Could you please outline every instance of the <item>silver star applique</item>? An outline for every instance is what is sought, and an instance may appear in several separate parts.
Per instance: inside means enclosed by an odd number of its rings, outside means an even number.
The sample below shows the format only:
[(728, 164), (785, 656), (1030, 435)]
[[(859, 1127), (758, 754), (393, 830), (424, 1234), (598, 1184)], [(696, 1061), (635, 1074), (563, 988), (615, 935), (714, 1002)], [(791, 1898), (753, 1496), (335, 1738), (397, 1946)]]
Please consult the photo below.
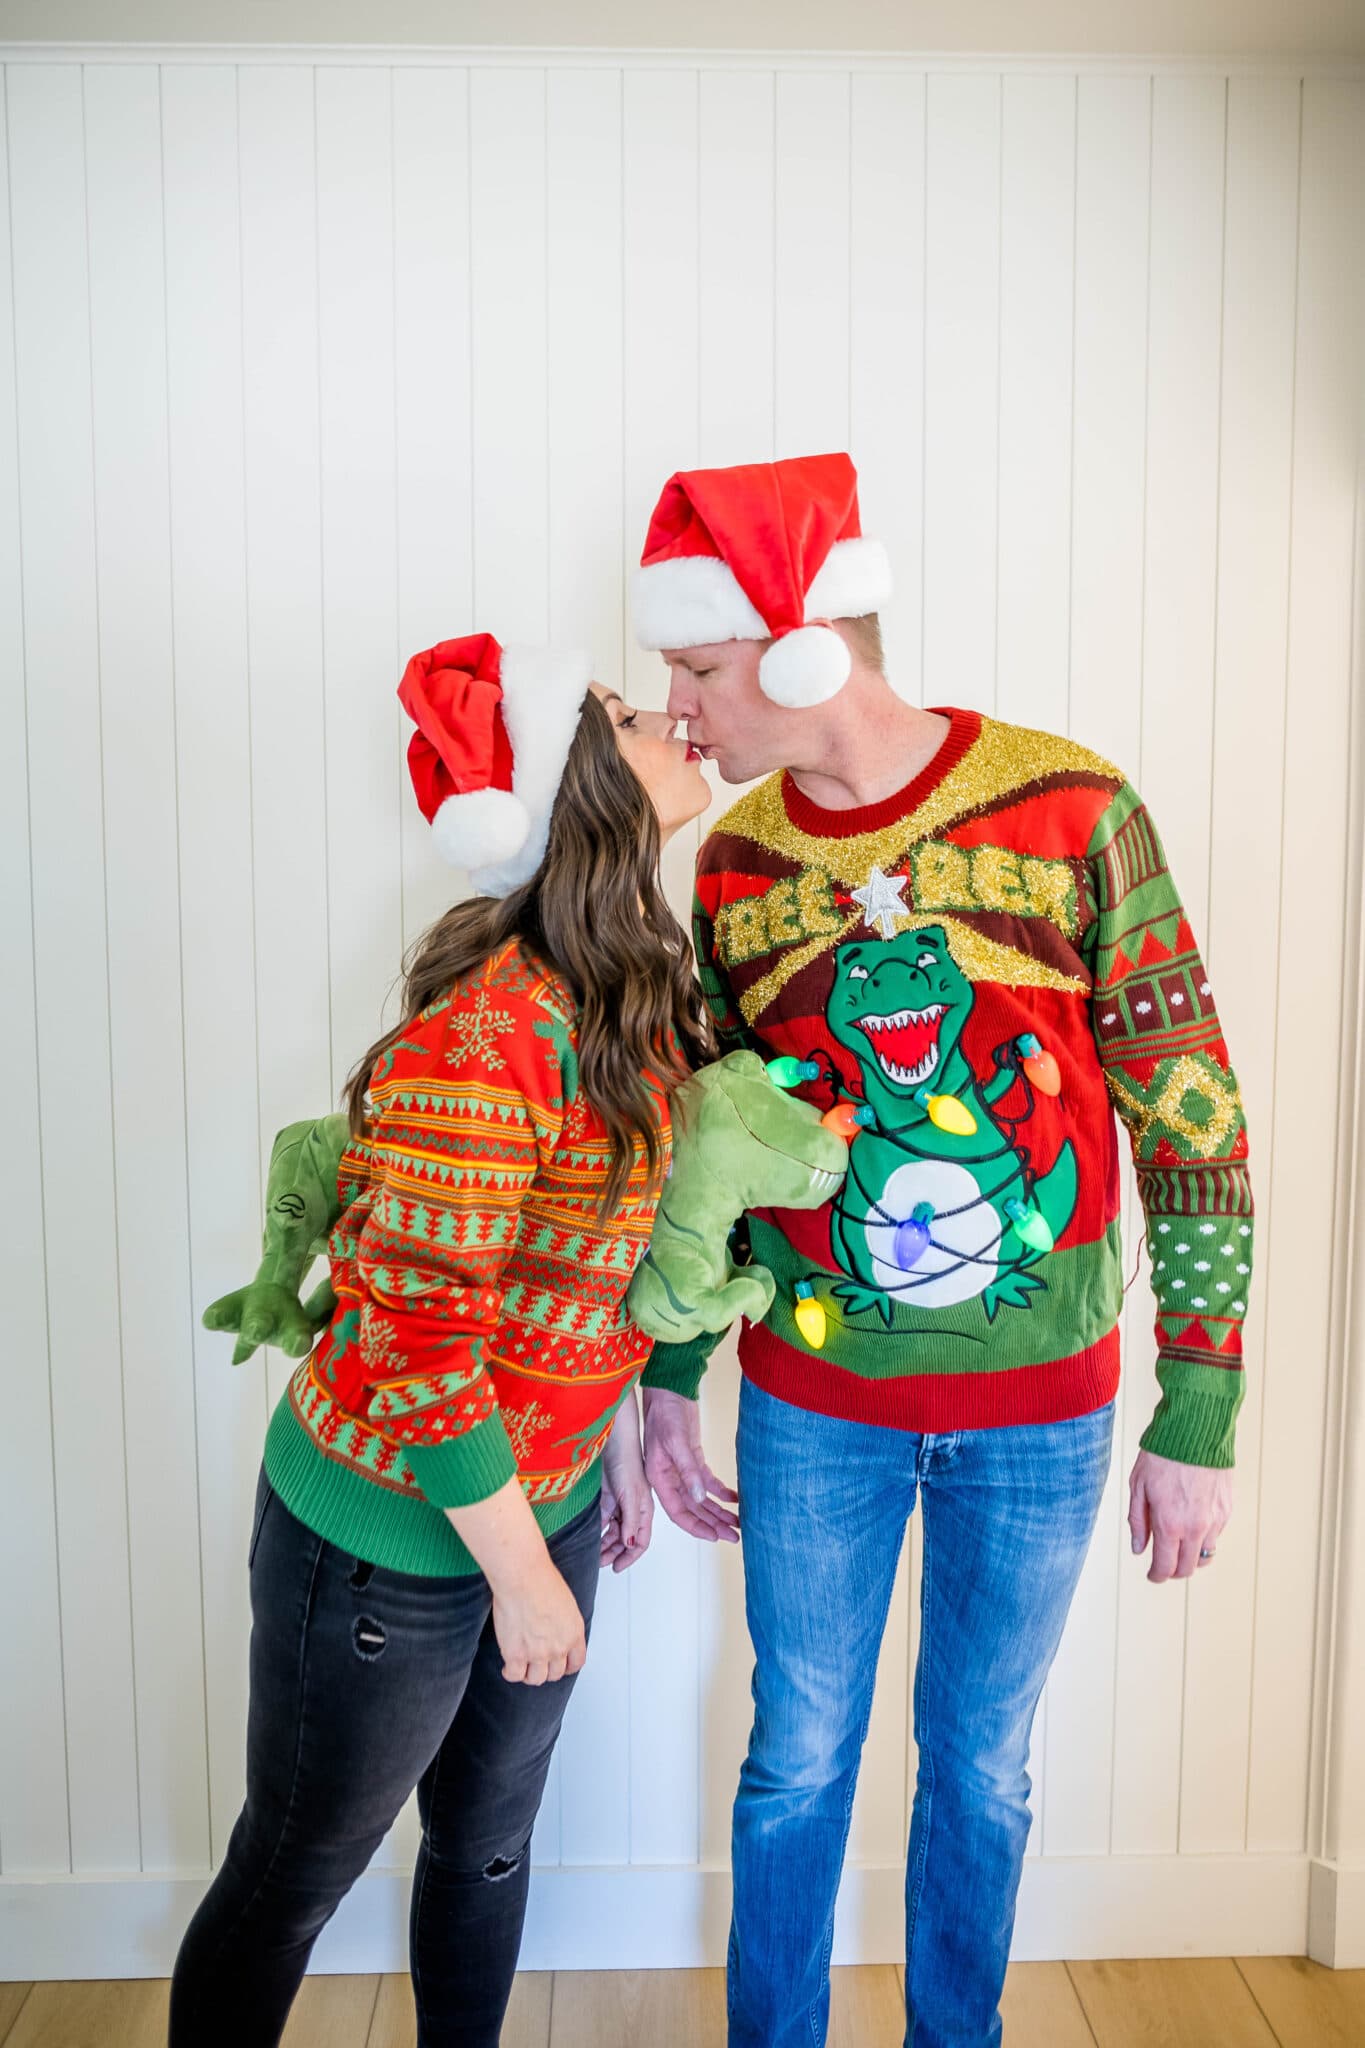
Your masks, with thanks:
[(878, 926), (883, 939), (890, 940), (896, 936), (896, 916), (910, 917), (910, 913), (901, 899), (909, 877), (902, 875), (888, 877), (878, 865), (873, 865), (866, 885), (851, 892), (853, 900), (863, 907), (865, 924)]

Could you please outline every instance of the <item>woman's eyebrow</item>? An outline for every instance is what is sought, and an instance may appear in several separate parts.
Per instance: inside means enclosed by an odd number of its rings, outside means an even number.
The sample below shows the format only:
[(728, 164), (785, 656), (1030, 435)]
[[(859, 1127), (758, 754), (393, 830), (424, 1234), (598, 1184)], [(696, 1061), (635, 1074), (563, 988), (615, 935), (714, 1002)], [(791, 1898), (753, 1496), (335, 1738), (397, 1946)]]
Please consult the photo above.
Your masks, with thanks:
[(604, 705), (604, 707), (613, 703), (624, 703), (625, 700), (621, 697), (620, 693), (613, 691), (606, 692), (601, 700)]

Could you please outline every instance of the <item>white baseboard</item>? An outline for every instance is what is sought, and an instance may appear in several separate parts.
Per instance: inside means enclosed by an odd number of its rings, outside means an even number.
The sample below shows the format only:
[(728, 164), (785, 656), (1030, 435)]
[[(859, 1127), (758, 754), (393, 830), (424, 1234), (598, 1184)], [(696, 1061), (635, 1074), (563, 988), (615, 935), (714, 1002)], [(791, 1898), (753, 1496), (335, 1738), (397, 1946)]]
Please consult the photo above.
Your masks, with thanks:
[[(1309, 1916), (1309, 1859), (1291, 1855), (1029, 1858), (1023, 1876), (1013, 1953), (1018, 1960), (1306, 1952)], [(723, 1963), (730, 1902), (729, 1870), (639, 1866), (626, 1868), (540, 1868), (535, 1871), (522, 1963), (529, 1970), (697, 1967)], [(206, 1875), (0, 1879), (0, 1980), (168, 1976), (181, 1933), (207, 1887)], [(319, 1973), (395, 1972), (406, 1969), (408, 1873), (375, 1868), (359, 1881), (319, 1940), (312, 1966)], [(850, 1867), (840, 1897), (835, 1962), (899, 1961), (903, 1951), (903, 1870), (898, 1867)], [(1319, 1959), (1365, 1963), (1365, 1872), (1341, 1873), (1319, 1864), (1331, 1942), (1347, 1953)]]
[(1311, 1863), (1309, 1882), (1308, 1954), (1316, 1961), (1332, 1968), (1365, 1968), (1365, 1865), (1347, 1866), (1314, 1858)]

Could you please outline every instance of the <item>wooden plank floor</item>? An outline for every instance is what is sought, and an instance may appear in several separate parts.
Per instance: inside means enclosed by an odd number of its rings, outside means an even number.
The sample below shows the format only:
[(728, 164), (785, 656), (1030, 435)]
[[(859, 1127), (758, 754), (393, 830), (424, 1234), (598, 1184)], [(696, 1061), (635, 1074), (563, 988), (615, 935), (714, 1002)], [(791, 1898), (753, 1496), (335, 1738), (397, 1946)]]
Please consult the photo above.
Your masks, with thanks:
[[(1365, 1971), (1331, 1972), (1301, 1958), (1021, 1964), (1010, 1968), (1004, 2003), (1006, 2048), (1365, 2048)], [(635, 2048), (723, 2048), (725, 2031), (724, 1973), (718, 1970), (662, 1972), (526, 1974), (519, 1977), (503, 2035), (503, 2048)], [(112, 1982), (0, 1984), (0, 2048), (164, 2048), (168, 1985), (157, 1979)], [(283, 2048), (416, 2048), (411, 1996), (405, 1976), (308, 1978), (291, 2017)], [(904, 2012), (901, 1972), (894, 1965), (835, 1969), (829, 2048), (902, 2048)]]

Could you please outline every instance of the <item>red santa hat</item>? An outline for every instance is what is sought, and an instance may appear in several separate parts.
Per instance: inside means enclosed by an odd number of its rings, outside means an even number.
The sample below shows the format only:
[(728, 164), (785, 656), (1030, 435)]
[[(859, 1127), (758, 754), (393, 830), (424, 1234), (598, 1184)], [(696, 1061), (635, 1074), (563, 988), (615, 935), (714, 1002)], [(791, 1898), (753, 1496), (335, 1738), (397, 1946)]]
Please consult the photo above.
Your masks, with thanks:
[(847, 645), (821, 621), (866, 615), (883, 605), (893, 592), (889, 561), (882, 543), (861, 536), (855, 466), (844, 452), (774, 462), (676, 473), (665, 486), (651, 521), (641, 563), (632, 583), (632, 614), (638, 641), (648, 649), (683, 648), (736, 639), (771, 639), (758, 668), (761, 686), (773, 700), (790, 708), (817, 704), (836, 694), (851, 671)]
[(410, 659), (398, 689), (399, 700), (417, 727), (408, 746), (409, 769), (420, 810), (432, 827), (436, 848), (450, 865), (466, 869), (477, 894), (504, 896), (532, 876), (544, 858), (551, 814), (592, 672), (590, 656), (577, 650), (502, 648), (491, 635), (479, 634), (440, 643)]

